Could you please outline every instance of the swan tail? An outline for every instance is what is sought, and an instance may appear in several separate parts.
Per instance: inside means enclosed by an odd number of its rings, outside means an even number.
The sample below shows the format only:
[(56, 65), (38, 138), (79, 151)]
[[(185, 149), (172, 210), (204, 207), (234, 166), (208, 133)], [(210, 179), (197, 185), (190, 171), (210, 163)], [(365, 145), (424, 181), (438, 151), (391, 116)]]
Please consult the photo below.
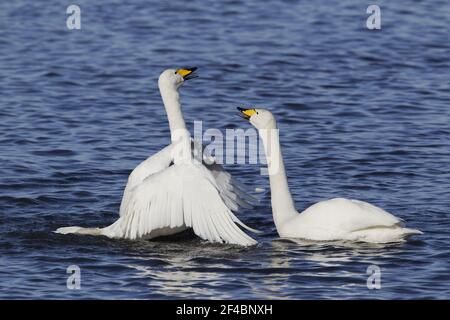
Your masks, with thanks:
[(376, 243), (383, 243), (398, 242), (406, 240), (410, 236), (423, 234), (422, 232), (416, 229), (412, 229), (403, 227), (393, 226), (389, 227), (381, 226), (377, 226), (356, 231), (351, 233), (349, 240), (356, 240), (365, 242)]
[(72, 226), (68, 227), (63, 227), (59, 228), (55, 231), (53, 232), (60, 234), (74, 234), (93, 235), (97, 236), (99, 235), (103, 235), (102, 230), (103, 229), (97, 228), (86, 228), (75, 226)]
[(403, 235), (406, 237), (408, 237), (414, 235), (422, 235), (423, 233), (423, 232), (417, 229), (406, 228), (402, 228)]

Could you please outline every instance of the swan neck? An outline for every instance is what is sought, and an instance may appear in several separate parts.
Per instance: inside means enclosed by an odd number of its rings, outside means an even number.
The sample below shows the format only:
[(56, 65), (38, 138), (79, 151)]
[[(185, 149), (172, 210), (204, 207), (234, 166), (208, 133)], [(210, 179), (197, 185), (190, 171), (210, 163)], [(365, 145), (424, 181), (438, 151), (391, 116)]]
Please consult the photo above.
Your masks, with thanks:
[(166, 111), (170, 128), (171, 137), (171, 141), (174, 146), (174, 162), (179, 163), (191, 160), (191, 149), (190, 134), (186, 127), (186, 126), (182, 112), (179, 93), (176, 87), (160, 84), (159, 87), (164, 106)]
[(270, 184), (271, 194), (272, 211), (274, 220), (277, 230), (290, 219), (292, 219), (297, 213), (289, 188), (279, 139), (279, 131), (276, 127), (272, 129), (259, 130), (259, 134), (263, 143), (266, 158), (268, 166)]
[(183, 116), (181, 108), (180, 98), (179, 93), (177, 89), (173, 87), (162, 85), (159, 86), (161, 95), (167, 115), (171, 133), (171, 137), (177, 130), (186, 130), (186, 125)]

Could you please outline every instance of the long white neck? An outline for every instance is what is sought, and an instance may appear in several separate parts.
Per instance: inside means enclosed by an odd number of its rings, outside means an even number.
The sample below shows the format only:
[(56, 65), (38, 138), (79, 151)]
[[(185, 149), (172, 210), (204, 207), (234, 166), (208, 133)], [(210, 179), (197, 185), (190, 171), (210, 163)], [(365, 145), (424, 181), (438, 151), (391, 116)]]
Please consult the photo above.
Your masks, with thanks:
[(267, 129), (259, 130), (259, 135), (263, 142), (269, 173), (273, 219), (278, 231), (281, 226), (298, 213), (295, 208), (294, 203), (289, 188), (285, 170), (284, 163), (279, 140), (279, 132), (275, 125), (273, 129)]
[(170, 128), (171, 137), (171, 141), (174, 146), (174, 163), (181, 163), (191, 160), (191, 149), (190, 134), (186, 127), (181, 108), (179, 93), (175, 87), (168, 85), (160, 84), (159, 87), (162, 98), (166, 111)]

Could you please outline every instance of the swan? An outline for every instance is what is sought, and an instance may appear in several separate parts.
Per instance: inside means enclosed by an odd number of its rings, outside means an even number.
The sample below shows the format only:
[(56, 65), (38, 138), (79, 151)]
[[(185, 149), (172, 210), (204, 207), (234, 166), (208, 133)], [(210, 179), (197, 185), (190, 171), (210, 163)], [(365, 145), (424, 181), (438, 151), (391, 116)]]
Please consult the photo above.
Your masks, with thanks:
[(279, 134), (275, 118), (270, 111), (263, 109), (251, 109), (237, 108), (241, 112), (240, 116), (248, 120), (257, 129), (263, 144), (268, 165), (271, 195), (272, 212), (275, 225), (279, 236), (283, 238), (302, 239), (317, 241), (335, 241), (339, 240), (367, 242), (372, 243), (386, 243), (403, 241), (411, 235), (422, 234), (420, 230), (405, 228), (402, 220), (376, 206), (362, 201), (339, 198), (318, 202), (300, 213), (297, 212), (289, 189), (279, 141)]
[(124, 191), (118, 220), (104, 228), (65, 227), (57, 229), (55, 233), (66, 234), (72, 233), (94, 235), (102, 235), (112, 238), (136, 239), (141, 238), (149, 239), (175, 234), (191, 228), (197, 236), (207, 241), (248, 246), (258, 243), (240, 229), (236, 224), (252, 232), (259, 232), (242, 223), (233, 213), (240, 207), (248, 207), (252, 200), (213, 157), (202, 157), (201, 147), (191, 139), (184, 120), (178, 91), (185, 81), (196, 77), (196, 67), (186, 69), (167, 69), (159, 76), (158, 85), (167, 114), (171, 136), (171, 144), (161, 150), (138, 165), (131, 173)]

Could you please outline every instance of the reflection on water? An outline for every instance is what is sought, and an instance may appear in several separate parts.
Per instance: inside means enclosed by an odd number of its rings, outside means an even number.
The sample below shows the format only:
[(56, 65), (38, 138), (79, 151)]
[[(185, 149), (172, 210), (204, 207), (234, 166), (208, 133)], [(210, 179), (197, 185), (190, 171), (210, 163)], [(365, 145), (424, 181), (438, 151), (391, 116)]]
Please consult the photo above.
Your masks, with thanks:
[(302, 239), (293, 239), (280, 239), (273, 242), (280, 250), (288, 250), (289, 244), (293, 243), (299, 246), (299, 250), (304, 254), (303, 258), (312, 261), (319, 263), (324, 266), (334, 266), (339, 265), (343, 262), (348, 262), (354, 259), (369, 257), (373, 259), (380, 258), (387, 258), (402, 250), (398, 247), (404, 243), (399, 243), (377, 244), (357, 242), (343, 241), (324, 242), (320, 243)]

